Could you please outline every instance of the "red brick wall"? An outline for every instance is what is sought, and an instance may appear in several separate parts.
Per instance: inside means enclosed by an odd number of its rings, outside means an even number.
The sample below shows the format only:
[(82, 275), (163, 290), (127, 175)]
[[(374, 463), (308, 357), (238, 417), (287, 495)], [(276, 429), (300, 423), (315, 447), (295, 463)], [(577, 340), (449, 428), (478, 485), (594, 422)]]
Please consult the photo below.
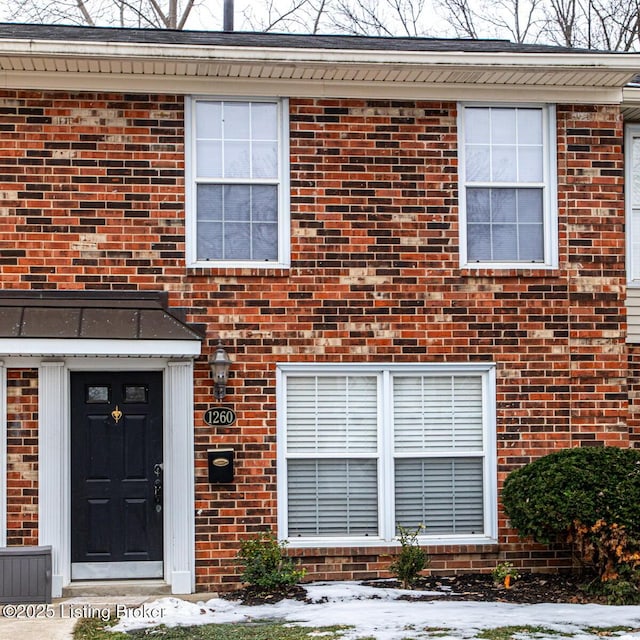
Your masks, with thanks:
[(29, 369), (9, 369), (7, 378), (7, 545), (38, 545), (38, 400), (37, 371)]
[[(491, 271), (460, 270), (458, 266), (456, 103), (292, 99), (290, 103), (292, 267), (288, 270), (186, 269), (184, 264), (183, 99), (173, 96), (2, 92), (0, 98), (1, 125), (0, 189), (9, 196), (1, 204), (0, 282), (6, 288), (165, 289), (173, 305), (187, 309), (189, 321), (209, 323), (205, 356), (222, 336), (233, 359), (231, 394), (224, 400), (238, 411), (238, 423), (225, 429), (205, 426), (201, 414), (212, 403), (211, 381), (204, 357), (196, 365), (195, 395), (197, 584), (203, 590), (237, 582), (237, 539), (276, 523), (275, 363), (286, 361), (497, 362), (498, 481), (513, 469), (558, 447), (628, 443), (624, 297), (624, 223), (622, 121), (617, 107), (557, 107), (560, 268), (555, 270)], [(550, 568), (567, 564), (564, 554), (521, 544), (500, 513), (500, 546), (433, 549), (435, 570), (488, 569), (505, 554), (525, 568)], [(294, 550), (310, 566), (310, 577), (365, 577), (388, 565), (372, 549)], [(220, 445), (236, 448), (236, 483), (222, 488), (207, 484), (206, 450)]]

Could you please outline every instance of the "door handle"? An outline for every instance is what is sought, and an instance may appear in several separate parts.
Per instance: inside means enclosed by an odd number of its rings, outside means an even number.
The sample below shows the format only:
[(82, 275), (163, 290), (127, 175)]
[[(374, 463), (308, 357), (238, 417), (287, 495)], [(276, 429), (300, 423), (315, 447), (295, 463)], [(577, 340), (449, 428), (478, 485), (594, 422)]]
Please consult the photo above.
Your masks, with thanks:
[(157, 463), (154, 467), (154, 474), (156, 477), (154, 481), (154, 499), (155, 509), (158, 514), (162, 511), (163, 494), (162, 471), (162, 465)]

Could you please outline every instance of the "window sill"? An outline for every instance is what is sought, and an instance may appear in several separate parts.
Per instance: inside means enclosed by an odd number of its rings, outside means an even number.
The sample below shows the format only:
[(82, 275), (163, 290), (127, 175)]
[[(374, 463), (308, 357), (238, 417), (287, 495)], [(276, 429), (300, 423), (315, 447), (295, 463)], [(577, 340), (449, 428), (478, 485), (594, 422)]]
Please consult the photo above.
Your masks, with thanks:
[(557, 266), (536, 265), (518, 266), (490, 265), (484, 264), (479, 266), (471, 265), (461, 265), (460, 270), (460, 276), (477, 277), (555, 277), (561, 275), (561, 269)]
[(263, 277), (282, 278), (290, 276), (290, 267), (271, 267), (267, 268), (261, 267), (240, 267), (234, 266), (226, 267), (218, 265), (209, 267), (187, 267), (186, 274), (190, 277), (214, 277), (218, 276), (231, 277)]
[[(321, 538), (309, 539), (291, 538), (287, 539), (287, 549), (306, 549), (311, 548), (315, 549), (330, 548), (367, 548), (380, 547), (395, 548), (401, 546), (398, 540), (390, 541), (375, 537), (353, 538), (338, 537), (340, 538)], [(470, 535), (468, 536), (422, 536), (417, 539), (420, 546), (431, 547), (437, 546), (441, 547), (465, 545), (494, 545), (498, 544), (497, 538), (482, 535), (478, 536)]]

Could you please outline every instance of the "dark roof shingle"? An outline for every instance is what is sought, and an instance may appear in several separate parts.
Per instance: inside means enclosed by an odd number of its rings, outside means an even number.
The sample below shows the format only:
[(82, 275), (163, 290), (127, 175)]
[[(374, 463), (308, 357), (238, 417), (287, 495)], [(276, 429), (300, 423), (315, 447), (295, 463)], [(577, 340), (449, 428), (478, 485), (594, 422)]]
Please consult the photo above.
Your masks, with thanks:
[(0, 23), (0, 39), (46, 40), (131, 43), (167, 45), (189, 45), (205, 47), (242, 47), (377, 51), (467, 52), (486, 53), (536, 53), (583, 52), (587, 50), (548, 45), (515, 43), (505, 40), (459, 39), (416, 37), (386, 37), (334, 35), (287, 34), (256, 32), (243, 32), (197, 31), (158, 29), (146, 29), (29, 24)]

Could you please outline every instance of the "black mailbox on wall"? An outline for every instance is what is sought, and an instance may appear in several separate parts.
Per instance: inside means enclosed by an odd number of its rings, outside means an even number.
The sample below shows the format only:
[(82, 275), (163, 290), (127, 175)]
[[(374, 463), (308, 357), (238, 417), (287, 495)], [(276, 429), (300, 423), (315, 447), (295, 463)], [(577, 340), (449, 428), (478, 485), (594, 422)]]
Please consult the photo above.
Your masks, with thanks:
[(209, 483), (229, 483), (233, 482), (234, 450), (231, 449), (208, 450), (208, 475)]

